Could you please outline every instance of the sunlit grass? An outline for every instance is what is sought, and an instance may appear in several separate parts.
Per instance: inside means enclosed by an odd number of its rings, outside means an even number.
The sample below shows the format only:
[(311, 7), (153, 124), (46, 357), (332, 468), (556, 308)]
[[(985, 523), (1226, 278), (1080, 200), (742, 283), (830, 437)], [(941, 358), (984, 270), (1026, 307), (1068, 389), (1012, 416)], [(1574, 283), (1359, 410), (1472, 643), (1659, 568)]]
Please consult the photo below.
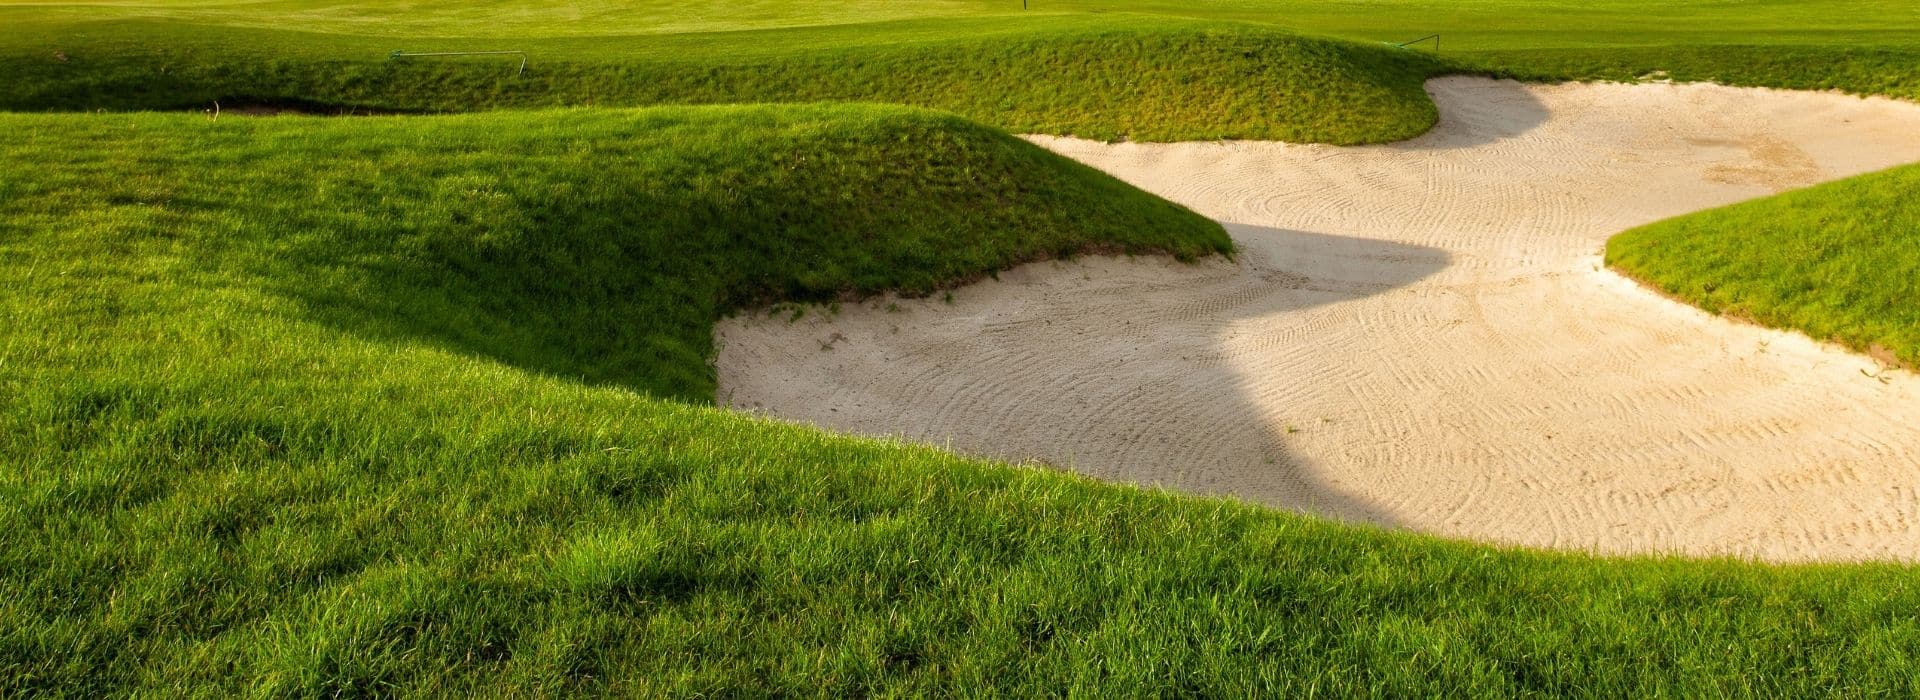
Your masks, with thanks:
[(1911, 366), (1920, 366), (1920, 239), (1920, 166), (1908, 166), (1665, 221), (1622, 234), (1609, 241), (1606, 260), (1626, 273), (1707, 310), (1799, 331)]

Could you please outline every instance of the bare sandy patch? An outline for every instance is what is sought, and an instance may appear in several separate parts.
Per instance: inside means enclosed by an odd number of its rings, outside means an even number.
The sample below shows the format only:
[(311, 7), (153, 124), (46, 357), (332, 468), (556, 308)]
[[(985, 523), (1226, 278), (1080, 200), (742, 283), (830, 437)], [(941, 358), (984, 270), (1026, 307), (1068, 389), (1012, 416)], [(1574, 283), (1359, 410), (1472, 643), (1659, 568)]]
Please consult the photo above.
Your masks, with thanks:
[(1920, 159), (1920, 104), (1832, 95), (1694, 85), (1528, 84), (1449, 77), (1428, 84), (1443, 115), (1436, 130), (1409, 143), (1353, 148), (1262, 143), (1112, 144), (1037, 136), (1033, 141), (1223, 221), (1244, 251), (1239, 261), (1185, 265), (1153, 258), (1034, 264), (952, 293), (952, 301), (883, 299), (797, 320), (749, 313), (717, 327), (721, 403), (843, 431), (904, 437), (988, 457), (1041, 460), (1102, 478), (1243, 498), (1276, 506), (1462, 538), (1613, 553), (1726, 555), (1782, 561), (1920, 558), (1920, 378), (1796, 335), (1718, 319), (1650, 292), (1602, 268), (1599, 253), (1606, 237), (1638, 224)]

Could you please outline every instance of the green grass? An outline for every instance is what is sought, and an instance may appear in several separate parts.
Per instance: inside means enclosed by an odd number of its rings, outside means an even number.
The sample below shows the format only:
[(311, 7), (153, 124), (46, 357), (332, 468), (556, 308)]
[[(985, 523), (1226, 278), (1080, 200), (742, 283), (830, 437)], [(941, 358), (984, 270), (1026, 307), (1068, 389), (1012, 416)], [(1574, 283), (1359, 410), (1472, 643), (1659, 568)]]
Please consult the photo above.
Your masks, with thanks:
[[(0, 108), (17, 110), (200, 109), (219, 99), (410, 111), (457, 111), (505, 107), (761, 102), (876, 101), (939, 108), (1011, 130), (1142, 140), (1261, 138), (1348, 144), (1400, 140), (1429, 128), (1435, 115), (1418, 83), (1435, 73), (1469, 71), (1536, 79), (1632, 79), (1661, 70), (1678, 79), (1920, 97), (1920, 10), (1907, 0), (1541, 2), (1534, 0), (1331, 2), (1301, 0), (1174, 3), (1137, 0), (1128, 3), (1042, 2), (1023, 13), (1017, 3), (968, 0), (825, 3), (792, 0), (762, 3), (465, 1), (422, 5), (352, 1), (15, 3), (0, 0), (0, 23), (17, 28), (0, 36)], [(530, 52), (529, 72), (518, 77), (513, 58), (386, 60), (392, 50), (514, 49)], [(1384, 46), (1435, 32), (1443, 35), (1442, 55)]]
[(152, 18), (200, 25), (282, 28), (291, 23), (332, 34), (392, 37), (477, 37), (488, 38), (638, 36), (748, 30), (811, 28), (928, 18), (1032, 21), (1036, 19), (1127, 13), (1167, 17), (1263, 22), (1311, 32), (1373, 40), (1408, 40), (1422, 32), (1450, 34), (1461, 50), (1700, 43), (1831, 43), (1836, 34), (1915, 43), (1915, 37), (1900, 35), (1920, 26), (1920, 9), (1895, 0), (1479, 0), (1467, 3), (1444, 0), (1216, 0), (1200, 3), (1165, 0), (1032, 0), (1025, 11), (1017, 0), (855, 0), (831, 3), (801, 0), (716, 4), (699, 0), (460, 0), (427, 6), (352, 0), (86, 0), (7, 0), (27, 17), (55, 22)]
[[(0, 68), (32, 78), (0, 83), (0, 106), (31, 110), (208, 108), (214, 103), (287, 103), (400, 111), (456, 111), (501, 107), (840, 101), (896, 102), (951, 111), (1015, 131), (1072, 134), (1093, 138), (1151, 140), (1233, 137), (1348, 143), (1409, 138), (1430, 128), (1436, 112), (1420, 85), (1439, 65), (1422, 55), (1374, 46), (1302, 37), (1258, 26), (1100, 20), (1092, 23), (1053, 21), (1031, 27), (934, 25), (950, 35), (899, 43), (873, 41), (868, 28), (676, 37), (670, 40), (615, 38), (516, 41), (512, 45), (532, 52), (526, 75), (517, 75), (518, 58), (386, 60), (394, 41), (255, 29), (190, 29), (150, 23), (89, 25), (85, 39), (52, 41), (35, 36), (33, 48), (0, 49)], [(405, 42), (410, 51), (457, 50), (469, 42), (438, 40)], [(926, 31), (927, 22), (881, 27), (881, 33)]]
[(1139, 490), (756, 419), (706, 406), (705, 334), (715, 316), (735, 304), (770, 297), (829, 299), (849, 290), (934, 287), (1019, 261), (1093, 246), (1207, 255), (1228, 245), (1218, 226), (1036, 148), (950, 116), (894, 108), (817, 106), (525, 112), (414, 118), (211, 120), (179, 115), (0, 115), (0, 129), (33, 135), (0, 146), (0, 694), (572, 694), (844, 695), (918, 692), (1272, 694), (1910, 695), (1920, 674), (1920, 579), (1906, 566), (1770, 567), (1716, 561), (1614, 560), (1501, 550), (1363, 529), (1227, 502)]
[(1620, 234), (1609, 242), (1606, 257), (1610, 265), (1667, 293), (1711, 311), (1803, 332), (1912, 367), (1920, 366), (1920, 248), (1920, 207), (1913, 193), (1920, 192), (1920, 166), (1907, 166), (1665, 221)]

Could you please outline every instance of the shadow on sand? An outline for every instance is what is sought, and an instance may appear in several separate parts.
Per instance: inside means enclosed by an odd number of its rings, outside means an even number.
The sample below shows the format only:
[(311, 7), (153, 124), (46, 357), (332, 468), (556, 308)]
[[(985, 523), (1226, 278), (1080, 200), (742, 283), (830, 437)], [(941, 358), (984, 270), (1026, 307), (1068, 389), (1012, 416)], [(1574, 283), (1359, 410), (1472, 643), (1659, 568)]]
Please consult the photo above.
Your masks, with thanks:
[(1342, 303), (1396, 291), (1449, 265), (1442, 250), (1395, 242), (1226, 223), (1240, 249), (1238, 261), (1187, 269), (1159, 261), (1092, 260), (1085, 265), (1040, 263), (959, 294), (958, 306), (925, 302), (899, 313), (868, 308), (833, 319), (746, 321), (722, 340), (722, 403), (837, 430), (885, 434), (977, 456), (1017, 461), (1035, 460), (1097, 479), (1236, 498), (1353, 521), (1395, 525), (1388, 515), (1343, 491), (1288, 448), (1292, 430), (1317, 419), (1292, 410), (1287, 397), (1340, 388), (1326, 383), (1353, 379), (1342, 357), (1323, 348), (1352, 324), (1340, 317)]
[[(1274, 316), (1316, 309), (1319, 319), (1302, 323), (1316, 326), (1330, 319), (1339, 324), (1341, 304), (1406, 287), (1447, 267), (1451, 259), (1444, 250), (1405, 243), (1248, 225), (1225, 223), (1241, 251), (1243, 273), (1274, 281), (1261, 294), (1222, 313), (1216, 341), (1225, 355), (1239, 355), (1231, 411), (1223, 413), (1244, 424), (1226, 433), (1252, 436), (1261, 446), (1262, 461), (1229, 463), (1240, 474), (1225, 474), (1211, 485), (1153, 482), (1178, 490), (1232, 496), (1257, 503), (1339, 519), (1391, 527), (1400, 524), (1390, 514), (1338, 487), (1286, 446), (1294, 429), (1312, 429), (1314, 417), (1292, 414), (1282, 398), (1293, 388), (1243, 368), (1271, 362), (1340, 362), (1321, 353), (1297, 353), (1277, 342), (1291, 338), (1293, 343), (1321, 343), (1334, 341), (1316, 334), (1281, 334), (1250, 338), (1248, 328)], [(1343, 382), (1345, 366), (1296, 367), (1285, 376), (1329, 382)]]
[(1386, 148), (1405, 151), (1448, 150), (1478, 146), (1520, 136), (1544, 124), (1550, 116), (1549, 110), (1526, 84), (1510, 80), (1491, 80), (1476, 77), (1448, 76), (1426, 81), (1426, 90), (1438, 109), (1438, 122), (1429, 132), (1413, 139), (1386, 144)]

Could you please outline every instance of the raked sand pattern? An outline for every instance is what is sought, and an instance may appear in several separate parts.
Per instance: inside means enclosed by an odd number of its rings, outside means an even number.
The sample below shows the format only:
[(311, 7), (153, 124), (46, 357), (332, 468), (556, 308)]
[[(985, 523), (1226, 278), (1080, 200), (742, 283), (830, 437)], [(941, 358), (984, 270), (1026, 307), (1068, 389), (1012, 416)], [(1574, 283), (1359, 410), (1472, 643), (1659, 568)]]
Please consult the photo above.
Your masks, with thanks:
[(1920, 559), (1920, 378), (1802, 337), (1719, 319), (1651, 293), (1601, 267), (1603, 240), (1634, 225), (1920, 159), (1920, 105), (1833, 95), (1690, 85), (1527, 85), (1468, 77), (1430, 82), (1442, 118), (1436, 130), (1409, 143), (1351, 148), (1263, 143), (1109, 144), (1054, 137), (1033, 140), (1226, 223), (1242, 250), (1238, 261), (1185, 265), (1161, 259), (1098, 259), (1029, 265), (939, 300), (881, 299), (797, 320), (751, 313), (717, 328), (721, 403), (848, 432), (898, 436), (1007, 460), (1038, 460), (1104, 479), (1162, 486), (1455, 537), (1608, 553), (1676, 553), (1780, 560)]

